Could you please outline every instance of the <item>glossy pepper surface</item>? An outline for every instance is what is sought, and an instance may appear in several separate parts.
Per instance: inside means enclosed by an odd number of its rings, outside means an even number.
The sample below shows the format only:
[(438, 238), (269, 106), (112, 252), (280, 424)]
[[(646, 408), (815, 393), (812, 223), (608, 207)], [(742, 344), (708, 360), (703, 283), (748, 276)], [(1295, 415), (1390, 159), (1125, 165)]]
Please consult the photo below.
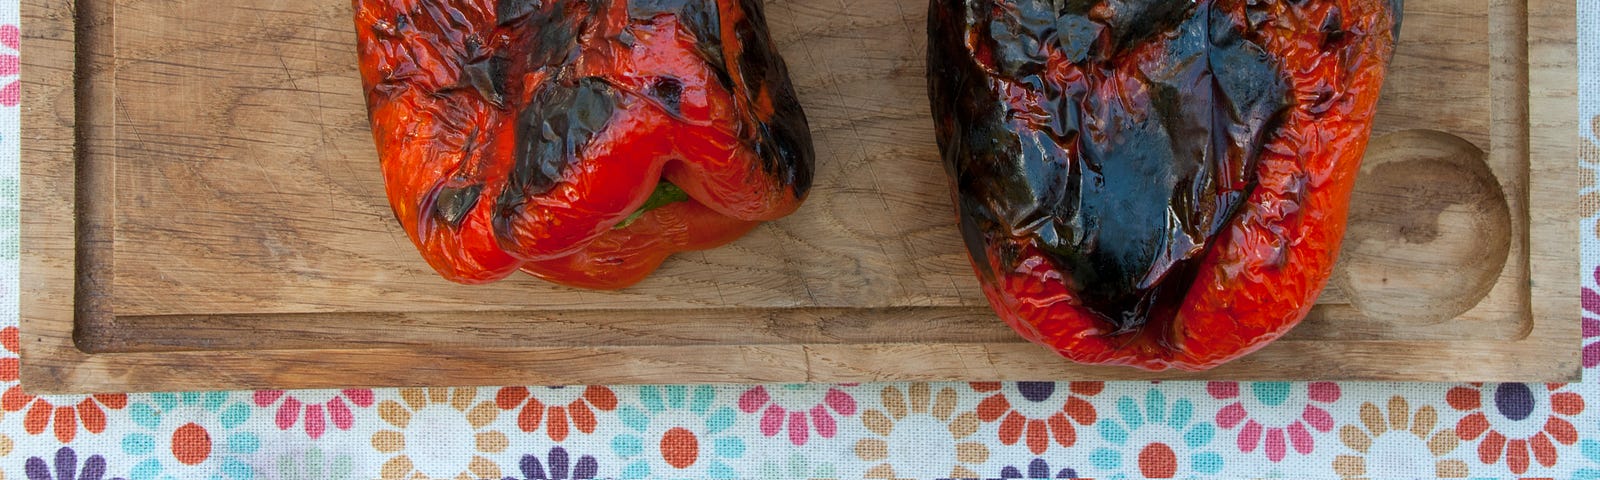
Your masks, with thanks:
[(1285, 333), (1308, 313), (1332, 270), (1344, 228), (1349, 195), (1366, 144), (1385, 71), (1399, 31), (1400, 0), (930, 0), (929, 88), (939, 145), (954, 189), (962, 234), (988, 300), (1002, 319), (1024, 336), (1078, 362), (1196, 370), (1210, 368), (1253, 351)]
[(445, 278), (462, 283), (488, 283), (520, 270), (557, 283), (587, 288), (618, 289), (640, 281), (673, 252), (711, 248), (733, 240), (760, 223), (792, 213), (806, 196), (812, 179), (813, 151), (808, 127), (783, 63), (768, 35), (760, 0), (354, 0), (360, 68), (389, 201), (397, 217), (428, 263)]

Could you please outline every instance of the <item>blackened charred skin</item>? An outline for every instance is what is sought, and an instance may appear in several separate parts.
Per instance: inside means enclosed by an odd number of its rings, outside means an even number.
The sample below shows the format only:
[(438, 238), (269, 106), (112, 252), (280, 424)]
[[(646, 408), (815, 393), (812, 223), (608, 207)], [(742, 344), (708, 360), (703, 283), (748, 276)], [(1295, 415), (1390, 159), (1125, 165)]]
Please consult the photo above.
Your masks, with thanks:
[(681, 107), (683, 88), (682, 82), (675, 78), (663, 77), (657, 79), (650, 85), (648, 93), (655, 100), (666, 110), (675, 116), (682, 117)]
[(571, 64), (578, 54), (578, 37), (583, 28), (583, 23), (602, 7), (601, 0), (498, 0), (496, 4), (496, 20), (500, 26), (512, 26), (523, 24), (531, 27), (534, 37), (526, 51), (526, 57), (521, 61), (530, 69)]
[(540, 9), (541, 2), (530, 0), (497, 0), (495, 10), (497, 23), (502, 26), (513, 24), (522, 20), (527, 16)]
[[(796, 198), (803, 198), (811, 188), (815, 155), (807, 119), (789, 77), (787, 68), (765, 28), (766, 21), (761, 0), (626, 0), (629, 18), (636, 22), (648, 22), (661, 15), (672, 15), (695, 39), (697, 52), (711, 68), (721, 86), (737, 95), (744, 115), (754, 120), (750, 147), (760, 156), (763, 171), (791, 187)], [(577, 53), (584, 20), (606, 7), (608, 0), (502, 0), (496, 5), (499, 24), (526, 22), (536, 33), (524, 64), (498, 70), (481, 91), (490, 90), (492, 95), (514, 89), (502, 76), (569, 64)], [(677, 79), (657, 79), (645, 93), (674, 114), (678, 114), (678, 102), (682, 86)], [(720, 8), (731, 3), (742, 15), (733, 26), (734, 39), (723, 39)], [(738, 58), (728, 58), (724, 41), (740, 43)], [(549, 178), (538, 177), (526, 185), (539, 193)], [(533, 162), (544, 166), (533, 170), (559, 174), (556, 163)], [(467, 82), (476, 88), (475, 72), (467, 71)], [(760, 104), (763, 97), (771, 100), (770, 115)], [(535, 98), (528, 109), (549, 109), (535, 106), (544, 100)], [(525, 151), (520, 127), (518, 152)]]
[[(935, 133), (947, 175), (956, 182), (960, 230), (972, 261), (978, 265), (989, 265), (993, 262), (989, 255), (987, 232), (995, 225), (995, 209), (985, 204), (988, 200), (973, 194), (984, 186), (976, 181), (985, 178), (1003, 178), (1009, 171), (994, 171), (1007, 167), (995, 157), (1002, 145), (993, 140), (1009, 135), (1001, 126), (1003, 112), (997, 91), (989, 87), (982, 68), (962, 42), (970, 26), (980, 21), (977, 11), (962, 4), (962, 0), (930, 0), (928, 16), (929, 43), (926, 60), (931, 112), (935, 121)], [(979, 268), (978, 272), (986, 285), (996, 282), (991, 269)], [(998, 245), (1002, 248), (1013, 244), (1007, 242)], [(1007, 264), (1015, 258), (1004, 258)]]
[[(522, 88), (517, 78), (527, 72), (543, 70), (553, 75), (518, 112), (513, 164), (509, 183), (496, 200), (494, 222), (497, 236), (513, 238), (511, 222), (528, 198), (546, 194), (562, 180), (568, 168), (580, 161), (591, 138), (606, 127), (624, 94), (599, 77), (572, 79), (569, 67), (581, 49), (580, 37), (590, 19), (617, 0), (502, 0), (496, 4), (497, 24), (526, 26), (531, 35), (525, 56), (514, 57), (507, 63), (496, 63), (495, 56), (465, 64), (462, 84), (475, 89), (492, 103)], [(740, 97), (736, 103), (753, 127), (745, 139), (762, 160), (762, 170), (792, 187), (797, 197), (803, 197), (811, 185), (814, 154), (807, 122), (781, 58), (762, 25), (765, 21), (759, 0), (631, 0), (627, 5), (628, 19), (638, 23), (649, 22), (662, 15), (673, 15), (695, 42), (696, 50), (725, 89)], [(653, 80), (642, 93), (673, 115), (681, 115), (682, 79), (662, 77)], [(734, 39), (723, 39), (721, 8), (734, 1), (743, 14), (734, 25)], [(724, 40), (739, 42), (741, 54), (731, 59), (724, 48)], [(771, 101), (770, 114), (759, 106), (763, 98)]]
[[(1015, 249), (1029, 241), (1049, 255), (1083, 305), (1118, 331), (1134, 331), (1151, 319), (1168, 317), (1180, 303), (1218, 232), (1230, 222), (1256, 183), (1256, 157), (1292, 101), (1284, 72), (1224, 12), (1211, 10), (1211, 4), (1160, 0), (1055, 1), (1047, 0), (932, 0), (930, 8), (929, 82), (937, 135), (948, 173), (955, 179), (961, 223), (970, 255), (983, 266), (994, 251), (1001, 265), (1013, 266)], [(1157, 48), (1158, 61), (1134, 67), (1115, 63), (1136, 49)], [(1009, 84), (1038, 94), (1036, 101), (1014, 104), (998, 93)], [(1077, 69), (1086, 80), (1071, 85), (1043, 72), (1064, 68)], [(1093, 93), (1093, 88), (1131, 80), (1141, 87), (1123, 89), (1118, 96)], [(992, 63), (983, 64), (964, 42), (972, 32)], [(1070, 65), (1048, 65), (1051, 50), (1060, 52)]]
[(485, 100), (498, 107), (504, 106), (505, 102), (504, 94), (506, 90), (506, 70), (508, 59), (500, 55), (489, 55), (465, 62), (462, 69), (462, 77), (459, 82), (463, 86), (472, 88)]
[(712, 1), (680, 0), (631, 0), (628, 5), (630, 17), (637, 21), (647, 22), (659, 15), (675, 15), (683, 25), (687, 26), (698, 41), (698, 51), (706, 62), (712, 65), (721, 65), (725, 64), (721, 43), (720, 18), (716, 2)]
[(1400, 37), (1401, 26), (1404, 15), (1402, 15), (1404, 0), (1389, 0), (1390, 6), (1391, 6), (1390, 11), (1393, 12), (1393, 24), (1391, 34), (1391, 38), (1398, 40)]
[(587, 76), (572, 83), (552, 82), (545, 85), (522, 112), (515, 128), (515, 160), (508, 184), (497, 201), (494, 225), (497, 234), (504, 238), (514, 238), (514, 231), (511, 221), (527, 198), (546, 194), (561, 181), (567, 169), (581, 158), (582, 152), (595, 134), (605, 128), (619, 103), (618, 92), (602, 79)]
[(441, 187), (435, 196), (432, 210), (437, 219), (453, 228), (459, 228), (466, 215), (473, 209), (477, 202), (483, 186), (479, 184), (448, 186)]
[(804, 198), (811, 186), (814, 166), (814, 149), (807, 119), (789, 77), (786, 65), (766, 29), (761, 27), (767, 24), (761, 0), (722, 0), (738, 2), (745, 16), (734, 26), (736, 41), (742, 45), (741, 55), (730, 67), (739, 69), (745, 85), (733, 85), (729, 75), (720, 75), (729, 91), (744, 93), (746, 105), (758, 105), (763, 91), (771, 101), (771, 116), (763, 115), (758, 111), (751, 114), (758, 119), (759, 139), (754, 147), (762, 161), (764, 171), (793, 187), (794, 196)]
[(1009, 7), (1001, 7), (1003, 11), (990, 17), (987, 26), (997, 68), (1009, 76), (1022, 77), (1036, 74), (1043, 69), (1046, 58), (1046, 47), (1041, 43), (1048, 38), (1048, 33), (1054, 26), (1054, 16), (1030, 14), (1036, 9), (1049, 7), (1049, 0), (1023, 0)]
[(552, 83), (537, 96), (522, 113), (516, 129), (516, 163), (513, 169), (511, 185), (519, 188), (525, 195), (543, 195), (563, 178), (565, 169), (575, 161), (594, 135), (607, 125), (618, 103), (617, 93), (608, 83), (601, 79), (590, 77), (578, 80), (575, 85)]
[[(1111, 39), (1118, 52), (1132, 48), (1149, 40), (1154, 36), (1169, 31), (1179, 22), (1186, 18), (1190, 17), (1195, 7), (1195, 1), (1154, 0), (1107, 0), (1102, 2), (1109, 14), (1104, 18), (1094, 19), (1106, 24), (1113, 33)], [(1056, 12), (1071, 15), (1080, 15), (1088, 12)]]

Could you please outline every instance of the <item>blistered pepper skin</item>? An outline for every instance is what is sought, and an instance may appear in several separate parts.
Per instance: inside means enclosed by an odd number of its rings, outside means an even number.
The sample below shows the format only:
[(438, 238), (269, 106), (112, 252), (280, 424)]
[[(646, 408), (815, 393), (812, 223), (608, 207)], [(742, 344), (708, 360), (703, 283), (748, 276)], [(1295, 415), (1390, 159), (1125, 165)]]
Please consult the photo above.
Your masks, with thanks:
[(1074, 362), (1165, 369), (1205, 370), (1255, 351), (1288, 331), (1309, 312), (1332, 270), (1343, 232), (1348, 200), (1370, 130), (1381, 84), (1399, 32), (1400, 0), (930, 0), (928, 77), (937, 137), (956, 201), (962, 234), (985, 295), (1001, 319), (1027, 339), (1048, 346)]
[[(793, 213), (809, 192), (814, 158), (809, 129), (784, 65), (768, 35), (760, 0), (354, 0), (360, 68), (388, 198), (399, 221), (429, 264), (446, 279), (469, 284), (495, 281), (520, 270), (549, 281), (583, 288), (616, 289), (641, 281), (673, 252), (711, 248), (734, 240), (760, 223)], [(645, 207), (667, 183), (684, 199)]]

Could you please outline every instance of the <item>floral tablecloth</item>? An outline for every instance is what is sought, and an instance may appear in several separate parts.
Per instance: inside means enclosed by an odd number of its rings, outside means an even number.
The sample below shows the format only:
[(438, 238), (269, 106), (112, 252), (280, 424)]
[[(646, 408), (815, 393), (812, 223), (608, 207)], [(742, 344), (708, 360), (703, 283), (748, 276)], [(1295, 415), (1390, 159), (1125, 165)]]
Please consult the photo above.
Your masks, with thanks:
[(0, 347), (0, 478), (44, 480), (460, 478), (495, 479), (650, 477), (731, 478), (981, 477), (985, 478), (1142, 477), (1485, 477), (1538, 476), (1600, 478), (1600, 353), (1600, 232), (1595, 219), (1600, 192), (1600, 0), (1579, 0), (1582, 149), (1576, 158), (1585, 168), (1583, 244), (1584, 312), (1572, 312), (1583, 325), (1584, 384), (1487, 384), (1216, 382), (924, 383), (801, 385), (436, 388), (33, 396), (17, 386), (18, 148), (18, 6), (16, 0), (0, 0)]

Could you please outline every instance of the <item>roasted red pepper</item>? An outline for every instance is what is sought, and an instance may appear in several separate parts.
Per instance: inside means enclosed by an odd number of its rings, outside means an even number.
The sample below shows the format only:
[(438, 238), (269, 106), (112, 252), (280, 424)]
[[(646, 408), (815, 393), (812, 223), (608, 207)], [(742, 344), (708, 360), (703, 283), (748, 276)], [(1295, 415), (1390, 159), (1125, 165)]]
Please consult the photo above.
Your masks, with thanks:
[(796, 210), (810, 187), (814, 159), (809, 130), (782, 60), (768, 37), (760, 0), (355, 0), (360, 67), (389, 201), (398, 219), (430, 265), (446, 278), (463, 283), (493, 282), (519, 269), (553, 282), (588, 288), (617, 289), (640, 281), (673, 252), (711, 248), (733, 240), (763, 221), (780, 218)]
[(1332, 269), (1344, 229), (1347, 204), (1399, 26), (1400, 0), (931, 0), (928, 76), (937, 136), (957, 201), (961, 230), (988, 300), (1003, 320), (1028, 339), (1051, 347), (1074, 362), (1204, 370), (1253, 351), (1288, 331), (1308, 313)]

